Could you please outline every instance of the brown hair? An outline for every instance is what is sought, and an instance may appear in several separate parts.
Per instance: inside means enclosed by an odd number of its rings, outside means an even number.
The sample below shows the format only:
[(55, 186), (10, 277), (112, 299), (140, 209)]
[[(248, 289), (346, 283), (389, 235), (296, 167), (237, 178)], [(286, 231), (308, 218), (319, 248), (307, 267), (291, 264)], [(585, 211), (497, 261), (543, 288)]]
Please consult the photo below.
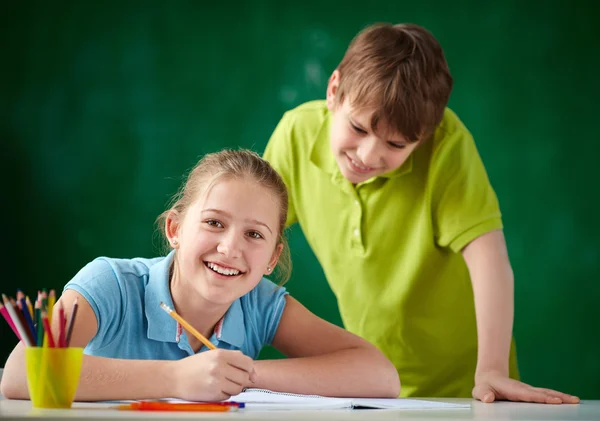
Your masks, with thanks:
[(371, 128), (377, 132), (379, 122), (383, 124), (389, 129), (405, 137), (407, 141), (414, 142), (428, 137), (442, 120), (445, 107), (448, 102), (453, 83), (442, 48), (432, 34), (422, 27), (412, 24), (393, 24), (380, 23), (365, 28), (353, 39), (337, 69), (340, 73), (340, 80), (336, 95), (336, 104), (340, 105), (347, 96), (353, 107), (373, 109)]
[[(270, 190), (279, 199), (280, 207), (280, 214), (278, 232), (278, 244), (284, 244), (278, 263), (276, 272), (282, 286), (289, 279), (291, 272), (291, 261), (289, 249), (284, 233), (288, 209), (288, 199), (286, 187), (281, 177), (271, 165), (254, 152), (247, 150), (225, 150), (205, 155), (190, 172), (180, 189), (172, 198), (169, 208), (157, 218), (157, 224), (166, 240), (165, 222), (169, 213), (174, 209), (183, 218), (187, 210), (201, 195), (206, 193), (217, 180), (223, 177), (244, 178), (248, 177)], [(166, 246), (170, 251), (170, 246), (167, 240)]]

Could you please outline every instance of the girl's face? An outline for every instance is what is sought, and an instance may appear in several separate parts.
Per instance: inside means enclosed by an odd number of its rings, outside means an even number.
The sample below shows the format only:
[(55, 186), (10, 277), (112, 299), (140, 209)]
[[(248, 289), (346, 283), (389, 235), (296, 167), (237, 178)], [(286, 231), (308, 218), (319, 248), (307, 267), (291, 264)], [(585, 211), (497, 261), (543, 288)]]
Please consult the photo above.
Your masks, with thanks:
[(278, 244), (280, 209), (279, 201), (268, 189), (251, 180), (232, 178), (224, 178), (215, 183), (204, 198), (195, 201), (188, 209), (183, 220), (175, 229), (171, 240), (176, 239), (179, 244), (177, 254), (180, 282), (195, 289), (205, 301), (218, 305), (228, 305), (254, 288), (265, 274), (270, 274), (269, 267), (273, 270), (283, 246)]

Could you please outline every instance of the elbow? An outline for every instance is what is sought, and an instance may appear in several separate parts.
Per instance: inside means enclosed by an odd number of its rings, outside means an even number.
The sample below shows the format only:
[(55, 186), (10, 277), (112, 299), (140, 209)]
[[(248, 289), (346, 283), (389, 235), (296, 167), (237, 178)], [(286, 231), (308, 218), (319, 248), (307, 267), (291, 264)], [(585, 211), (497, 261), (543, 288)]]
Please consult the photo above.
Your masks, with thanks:
[(400, 394), (401, 390), (401, 383), (398, 371), (392, 363), (388, 361), (389, 366), (386, 370), (387, 377), (384, 377), (388, 380), (386, 383), (387, 386), (383, 393), (385, 393), (385, 398), (398, 398)]
[(401, 383), (399, 374), (397, 369), (391, 361), (380, 351), (376, 347), (372, 346), (371, 361), (378, 361), (378, 369), (373, 371), (373, 373), (377, 373), (373, 379), (377, 387), (373, 397), (382, 398), (398, 398), (401, 391)]
[(7, 399), (29, 399), (28, 390), (23, 389), (17, 382), (11, 381), (9, 377), (3, 374), (0, 384), (0, 395)]

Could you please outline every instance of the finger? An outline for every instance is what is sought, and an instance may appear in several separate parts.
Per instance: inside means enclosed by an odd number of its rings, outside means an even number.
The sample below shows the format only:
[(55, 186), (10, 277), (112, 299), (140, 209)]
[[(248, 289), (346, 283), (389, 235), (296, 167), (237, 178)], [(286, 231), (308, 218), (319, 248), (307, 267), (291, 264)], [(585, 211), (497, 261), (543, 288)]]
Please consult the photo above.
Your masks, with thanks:
[(496, 396), (493, 390), (489, 385), (485, 384), (477, 385), (473, 388), (472, 394), (473, 398), (477, 399), (485, 403), (489, 403), (493, 402), (496, 398)]
[(243, 386), (239, 384), (226, 379), (223, 383), (222, 390), (222, 392), (228, 395), (225, 399), (229, 399), (232, 395), (233, 396), (240, 394), (244, 388)]
[(545, 388), (537, 388), (538, 390), (543, 392), (550, 396), (560, 398), (563, 403), (579, 403), (580, 401), (579, 397), (554, 390)]
[(238, 385), (241, 387), (245, 387), (251, 383), (250, 377), (251, 377), (250, 373), (232, 366), (228, 366), (224, 374), (225, 379)]
[(254, 370), (254, 361), (249, 357), (245, 355), (239, 351), (232, 351), (228, 356), (227, 362), (232, 366), (250, 373)]
[(523, 402), (539, 403), (554, 404), (559, 404), (563, 401), (558, 397), (549, 395), (546, 393), (535, 388), (523, 385), (524, 387), (513, 388), (510, 392), (506, 394), (507, 399), (512, 401)]

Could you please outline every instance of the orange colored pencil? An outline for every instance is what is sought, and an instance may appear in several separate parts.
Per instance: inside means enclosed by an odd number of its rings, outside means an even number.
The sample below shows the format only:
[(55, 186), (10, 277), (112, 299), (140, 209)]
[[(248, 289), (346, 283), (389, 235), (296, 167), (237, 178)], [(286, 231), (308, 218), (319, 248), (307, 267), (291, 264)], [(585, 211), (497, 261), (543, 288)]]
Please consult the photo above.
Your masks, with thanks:
[(124, 410), (155, 411), (185, 411), (189, 412), (193, 411), (202, 412), (219, 412), (236, 411), (244, 405), (230, 402), (198, 403), (178, 403), (154, 401), (142, 401), (140, 402), (135, 402), (125, 405), (120, 405), (117, 409)]

